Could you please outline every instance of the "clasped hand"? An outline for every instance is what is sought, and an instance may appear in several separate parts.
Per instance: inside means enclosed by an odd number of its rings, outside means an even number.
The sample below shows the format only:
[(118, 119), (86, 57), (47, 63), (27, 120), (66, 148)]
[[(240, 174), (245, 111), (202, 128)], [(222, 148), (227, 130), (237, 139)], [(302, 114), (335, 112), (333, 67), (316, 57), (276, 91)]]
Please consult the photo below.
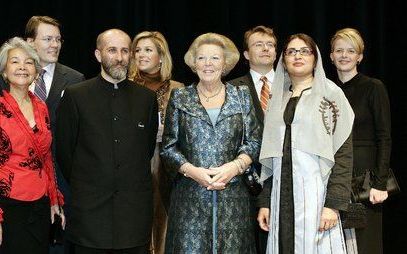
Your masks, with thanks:
[(202, 186), (207, 188), (207, 190), (224, 190), (231, 179), (238, 174), (238, 170), (234, 163), (228, 162), (221, 166), (208, 169), (205, 168), (192, 166), (188, 171), (188, 175)]

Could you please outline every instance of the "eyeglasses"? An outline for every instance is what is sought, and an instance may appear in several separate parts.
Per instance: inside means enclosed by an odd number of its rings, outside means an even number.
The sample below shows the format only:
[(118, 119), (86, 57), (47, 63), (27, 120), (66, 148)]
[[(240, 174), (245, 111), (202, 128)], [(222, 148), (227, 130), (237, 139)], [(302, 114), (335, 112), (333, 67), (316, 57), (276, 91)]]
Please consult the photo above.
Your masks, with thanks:
[(267, 46), (267, 48), (274, 48), (275, 46), (276, 45), (272, 42), (265, 42), (259, 41), (254, 43), (251, 45), (257, 49), (262, 49)]
[(298, 52), (303, 56), (309, 56), (313, 54), (313, 50), (308, 47), (303, 47), (299, 49), (291, 48), (286, 49), (285, 54), (287, 56), (295, 56), (297, 53)]
[(50, 43), (54, 41), (59, 44), (61, 44), (65, 41), (60, 37), (55, 37), (49, 36), (39, 39), (49, 44)]

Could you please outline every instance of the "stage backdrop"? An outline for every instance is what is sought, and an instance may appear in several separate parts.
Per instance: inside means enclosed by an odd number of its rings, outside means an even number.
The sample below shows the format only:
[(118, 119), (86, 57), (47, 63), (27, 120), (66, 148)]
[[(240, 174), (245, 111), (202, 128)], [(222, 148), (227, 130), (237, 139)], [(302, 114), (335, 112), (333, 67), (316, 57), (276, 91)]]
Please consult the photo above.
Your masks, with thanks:
[[(334, 70), (329, 59), (329, 39), (338, 29), (349, 26), (358, 29), (365, 39), (366, 47), (364, 59), (359, 70), (368, 75), (381, 79), (387, 87), (391, 101), (393, 146), (391, 164), (399, 180), (404, 193), (385, 203), (384, 234), (385, 253), (400, 253), (407, 238), (406, 219), (407, 165), (406, 137), (407, 121), (407, 80), (406, 76), (407, 66), (407, 47), (404, 43), (407, 30), (407, 23), (406, 19), (407, 7), (406, 1), (401, 0), (385, 1), (364, 0), (328, 1), (293, 1), (213, 0), (199, 1), (189, 0), (169, 1), (147, 0), (86, 1), (38, 0), (34, 1), (4, 1), (1, 8), (0, 43), (13, 36), (22, 36), (26, 21), (33, 15), (48, 15), (60, 20), (63, 26), (62, 33), (65, 40), (59, 61), (84, 73), (88, 79), (100, 72), (100, 67), (94, 57), (96, 35), (108, 28), (119, 28), (127, 32), (131, 37), (144, 30), (159, 30), (167, 38), (174, 61), (174, 79), (189, 84), (195, 80), (195, 76), (183, 62), (183, 57), (193, 39), (199, 34), (207, 32), (217, 32), (230, 37), (241, 50), (244, 31), (254, 26), (261, 24), (274, 28), (279, 40), (279, 53), (281, 48), (281, 42), (290, 34), (301, 32), (307, 33), (315, 39), (321, 50), (328, 76), (333, 78)], [(246, 73), (248, 67), (242, 57), (240, 62), (227, 78), (228, 80)]]

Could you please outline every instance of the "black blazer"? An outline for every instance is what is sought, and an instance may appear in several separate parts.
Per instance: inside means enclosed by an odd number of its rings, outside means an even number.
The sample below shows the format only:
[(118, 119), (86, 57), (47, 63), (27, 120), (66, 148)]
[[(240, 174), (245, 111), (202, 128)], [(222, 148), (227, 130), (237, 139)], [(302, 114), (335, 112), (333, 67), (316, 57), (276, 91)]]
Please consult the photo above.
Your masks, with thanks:
[(152, 182), (150, 161), (153, 155), (156, 142), (156, 135), (158, 127), (158, 107), (155, 93), (145, 88), (127, 80), (120, 82), (117, 89), (99, 75), (94, 78), (67, 88), (57, 111), (57, 130), (56, 134), (57, 154), (57, 160), (64, 176), (69, 182), (71, 189), (71, 215), (67, 225), (67, 235), (69, 240), (76, 244), (92, 248), (109, 249), (119, 249), (130, 248), (147, 244), (151, 239), (152, 213)]
[(54, 74), (49, 93), (46, 102), (48, 108), (51, 121), (51, 125), (53, 134), (55, 133), (55, 124), (56, 116), (55, 114), (61, 98), (62, 96), (62, 92), (69, 86), (81, 82), (85, 80), (85, 78), (83, 74), (71, 68), (59, 63), (56, 63)]
[(260, 101), (258, 97), (252, 77), (250, 73), (250, 72), (245, 75), (235, 79), (228, 82), (234, 85), (238, 86), (243, 85), (247, 85), (249, 88), (255, 110), (256, 117), (257, 117), (260, 123), (262, 128), (263, 128), (264, 122), (264, 113), (261, 106)]

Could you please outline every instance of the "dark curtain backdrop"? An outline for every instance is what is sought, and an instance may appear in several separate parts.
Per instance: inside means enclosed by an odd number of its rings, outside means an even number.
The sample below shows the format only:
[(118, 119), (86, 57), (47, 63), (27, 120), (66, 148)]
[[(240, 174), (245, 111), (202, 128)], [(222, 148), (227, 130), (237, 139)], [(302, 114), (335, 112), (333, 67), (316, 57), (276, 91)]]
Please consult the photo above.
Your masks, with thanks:
[[(407, 65), (407, 52), (404, 38), (407, 32), (407, 2), (403, 0), (382, 1), (364, 0), (328, 1), (324, 0), (304, 1), (294, 1), (218, 0), (201, 1), (187, 0), (169, 1), (146, 0), (88, 1), (38, 0), (34, 1), (9, 1), (2, 3), (0, 30), (0, 43), (13, 36), (23, 36), (25, 22), (33, 15), (48, 15), (56, 18), (62, 22), (62, 33), (65, 40), (59, 61), (82, 72), (89, 78), (97, 74), (100, 68), (94, 57), (96, 35), (108, 28), (119, 28), (125, 31), (132, 37), (144, 30), (157, 30), (162, 32), (167, 38), (174, 61), (174, 79), (188, 84), (195, 80), (195, 76), (183, 62), (183, 57), (193, 39), (202, 33), (215, 32), (223, 34), (231, 38), (241, 50), (244, 31), (256, 25), (262, 24), (273, 27), (279, 39), (279, 52), (283, 41), (290, 34), (301, 32), (311, 35), (320, 47), (328, 77), (334, 78), (335, 73), (329, 58), (330, 38), (338, 29), (349, 26), (358, 29), (365, 39), (366, 47), (364, 59), (359, 70), (368, 75), (381, 79), (387, 87), (391, 102), (393, 147), (391, 165), (394, 169), (402, 188), (405, 192), (389, 200), (385, 205), (384, 232), (385, 253), (401, 253), (407, 237), (406, 221), (407, 211), (406, 205), (407, 181), (405, 166), (407, 162), (406, 153), (407, 81), (406, 77)], [(238, 65), (226, 79), (231, 79), (245, 73), (249, 67), (242, 58)]]

